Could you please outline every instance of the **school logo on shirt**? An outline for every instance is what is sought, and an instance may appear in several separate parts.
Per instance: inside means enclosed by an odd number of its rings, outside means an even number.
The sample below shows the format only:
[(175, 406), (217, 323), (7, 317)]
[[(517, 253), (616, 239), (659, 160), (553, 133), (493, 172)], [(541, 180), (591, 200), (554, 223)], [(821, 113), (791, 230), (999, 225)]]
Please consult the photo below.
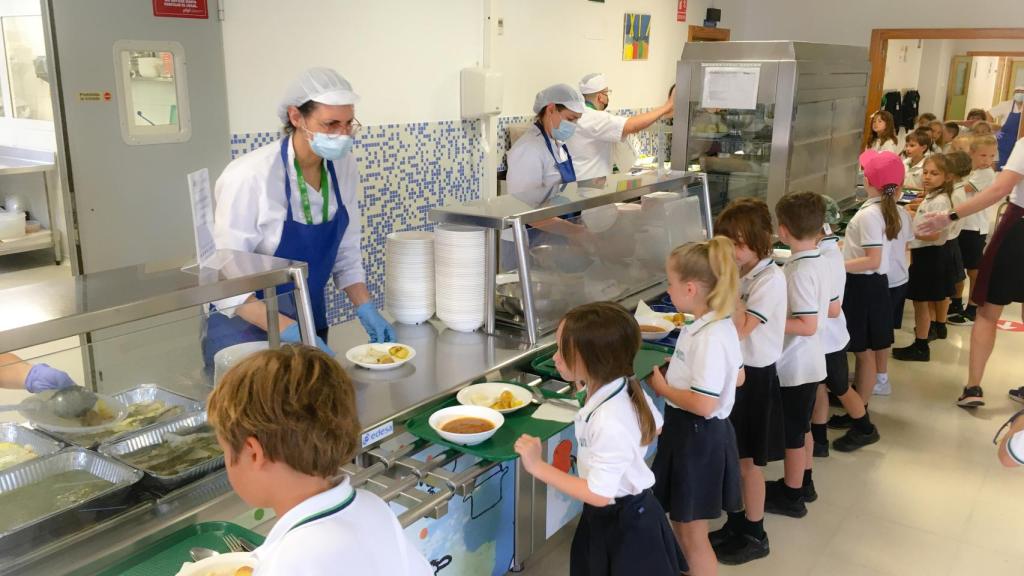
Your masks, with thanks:
[(683, 351), (679, 349), (674, 350), (674, 355), (682, 361), (685, 362), (685, 355)]

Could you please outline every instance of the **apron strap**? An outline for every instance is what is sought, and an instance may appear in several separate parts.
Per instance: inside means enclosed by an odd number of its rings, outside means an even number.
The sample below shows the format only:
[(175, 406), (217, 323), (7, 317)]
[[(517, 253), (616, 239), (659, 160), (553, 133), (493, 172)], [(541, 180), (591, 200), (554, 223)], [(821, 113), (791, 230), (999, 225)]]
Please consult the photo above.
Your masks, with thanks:
[(291, 196), (290, 178), (288, 173), (287, 150), (288, 144), (290, 140), (290, 135), (288, 135), (281, 141), (280, 154), (284, 171), (285, 196), (287, 213), (286, 214), (286, 221), (291, 221), (293, 217), (292, 209), (290, 200)]
[[(557, 165), (562, 164), (554, 153), (552, 145), (550, 140), (541, 123), (537, 122), (535, 125), (537, 126), (545, 142), (547, 148), (553, 159)], [(562, 148), (566, 155), (566, 161), (572, 162), (567, 146), (563, 144)]]

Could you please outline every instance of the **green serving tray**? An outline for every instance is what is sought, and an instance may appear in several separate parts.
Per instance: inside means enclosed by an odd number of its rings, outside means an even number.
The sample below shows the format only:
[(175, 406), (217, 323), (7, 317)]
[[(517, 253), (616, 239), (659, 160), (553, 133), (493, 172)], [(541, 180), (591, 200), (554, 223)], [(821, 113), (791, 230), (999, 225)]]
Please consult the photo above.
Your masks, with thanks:
[(240, 526), (229, 522), (205, 522), (186, 527), (150, 545), (110, 568), (100, 572), (98, 576), (173, 576), (178, 573), (183, 563), (192, 561), (188, 551), (195, 546), (212, 549), (222, 553), (230, 552), (223, 539), (224, 534), (233, 534), (257, 546), (263, 543), (264, 537)]
[[(666, 363), (666, 357), (670, 357), (675, 352), (672, 348), (654, 343), (644, 342), (634, 359), (634, 375), (641, 380), (646, 380), (656, 366), (660, 366)], [(537, 357), (531, 363), (531, 368), (535, 374), (548, 378), (560, 378), (553, 359), (554, 351)]]
[[(539, 406), (535, 404), (527, 405), (512, 413), (504, 415), (505, 423), (491, 438), (477, 445), (465, 446), (452, 443), (442, 438), (429, 424), (429, 417), (439, 409), (459, 405), (455, 397), (425, 409), (405, 423), (409, 432), (418, 437), (436, 444), (442, 445), (485, 460), (498, 462), (514, 460), (519, 457), (514, 450), (514, 443), (523, 434), (528, 434), (545, 440), (555, 435), (572, 424), (536, 419), (531, 416)], [(574, 397), (541, 389), (545, 397), (569, 399), (575, 401)]]

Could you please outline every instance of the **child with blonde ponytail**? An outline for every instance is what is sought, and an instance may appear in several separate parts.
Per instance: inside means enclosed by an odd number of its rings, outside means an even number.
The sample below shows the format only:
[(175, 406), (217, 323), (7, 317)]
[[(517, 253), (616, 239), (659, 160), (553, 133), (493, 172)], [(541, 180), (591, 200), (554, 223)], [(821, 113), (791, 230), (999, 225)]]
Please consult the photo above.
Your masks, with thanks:
[(673, 250), (666, 262), (669, 296), (677, 310), (697, 316), (696, 322), (682, 328), (675, 350), (665, 374), (655, 368), (649, 383), (655, 392), (666, 399), (665, 423), (652, 469), (656, 477), (654, 493), (669, 515), (674, 531), (694, 576), (717, 575), (717, 559), (708, 537), (708, 521), (719, 517), (723, 511), (736, 512), (742, 508), (738, 454), (735, 435), (728, 419), (733, 406), (736, 389), (744, 381), (743, 362), (737, 330), (731, 317), (738, 299), (739, 276), (732, 241), (724, 237), (716, 237), (709, 242), (685, 244)]

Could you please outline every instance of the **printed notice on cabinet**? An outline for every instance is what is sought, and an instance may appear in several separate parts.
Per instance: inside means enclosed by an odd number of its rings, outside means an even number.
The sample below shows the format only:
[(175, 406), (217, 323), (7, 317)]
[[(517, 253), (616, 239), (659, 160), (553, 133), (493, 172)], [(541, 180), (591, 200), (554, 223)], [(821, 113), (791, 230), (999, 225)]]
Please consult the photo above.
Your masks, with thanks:
[(213, 206), (208, 169), (205, 168), (187, 175), (192, 210), (197, 260), (201, 268), (220, 268), (219, 263), (215, 256), (217, 251), (213, 234), (213, 223), (214, 217)]
[(703, 89), (701, 103), (702, 108), (750, 110), (756, 109), (760, 70), (760, 66), (705, 66), (703, 70)]

